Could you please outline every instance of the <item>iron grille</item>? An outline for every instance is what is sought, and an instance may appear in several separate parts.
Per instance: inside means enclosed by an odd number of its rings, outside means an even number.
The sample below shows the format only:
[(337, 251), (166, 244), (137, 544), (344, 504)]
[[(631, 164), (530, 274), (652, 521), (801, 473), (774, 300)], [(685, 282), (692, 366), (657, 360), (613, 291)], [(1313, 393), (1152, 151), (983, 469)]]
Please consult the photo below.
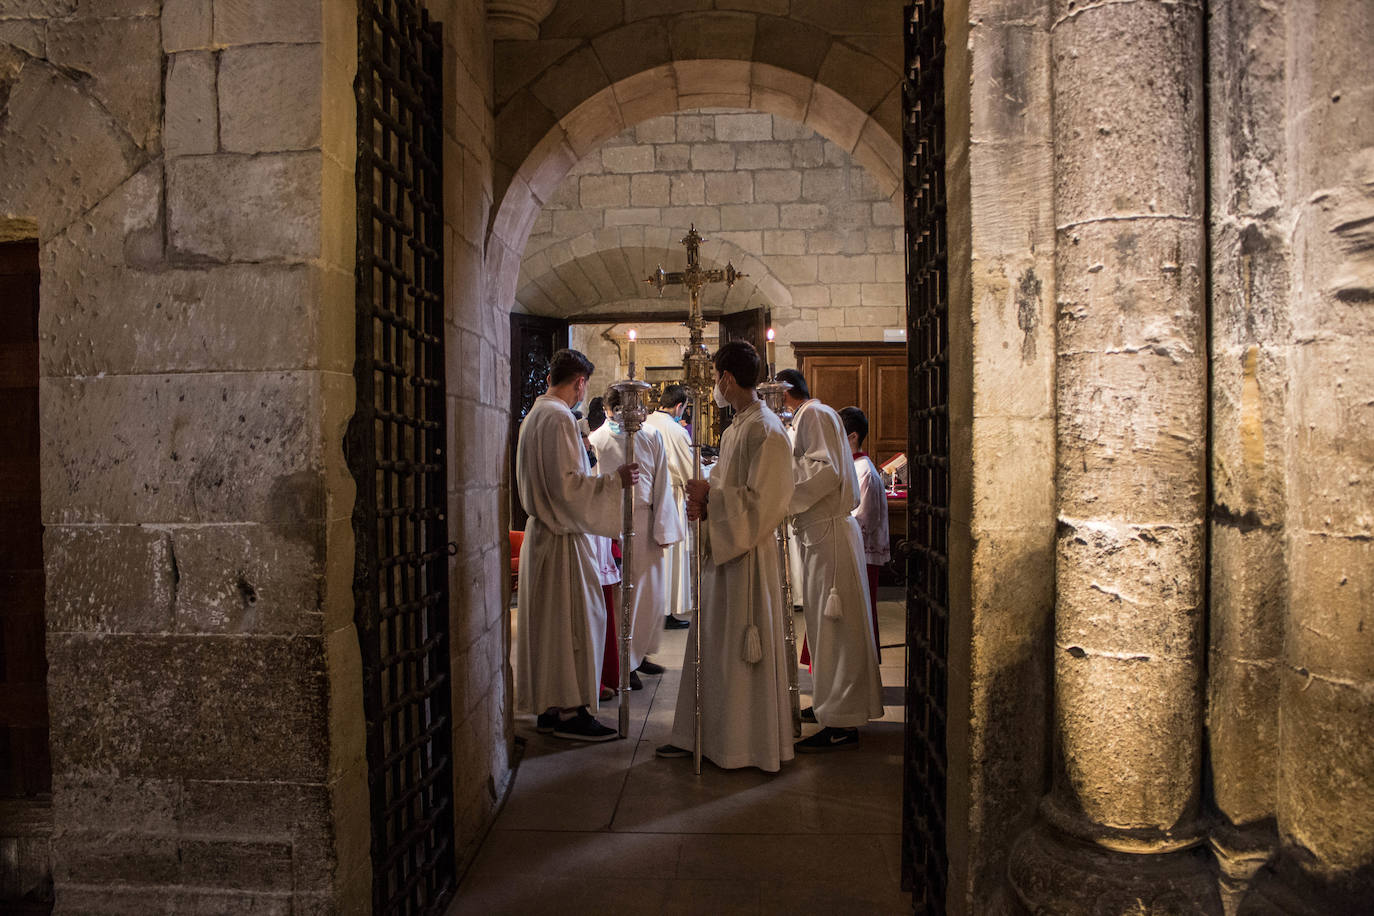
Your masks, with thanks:
[(909, 377), (909, 453), (910, 481), (907, 545), (907, 668), (902, 861), (903, 887), (911, 892), (916, 913), (944, 914), (948, 868), (946, 841), (946, 739), (948, 639), (948, 529), (949, 517), (948, 320), (943, 69), (943, 0), (920, 0), (905, 5), (905, 61), (903, 134)]
[(449, 597), (446, 504), (444, 314), (442, 264), (442, 44), (439, 30), (416, 0), (361, 0), (359, 7), (359, 66), (355, 87), (358, 109), (356, 331), (356, 412), (350, 424), (347, 450), (358, 493), (354, 511), (356, 625), (362, 654), (370, 797), (374, 914), (437, 914), (443, 911), (455, 889), (453, 787), (448, 630)]

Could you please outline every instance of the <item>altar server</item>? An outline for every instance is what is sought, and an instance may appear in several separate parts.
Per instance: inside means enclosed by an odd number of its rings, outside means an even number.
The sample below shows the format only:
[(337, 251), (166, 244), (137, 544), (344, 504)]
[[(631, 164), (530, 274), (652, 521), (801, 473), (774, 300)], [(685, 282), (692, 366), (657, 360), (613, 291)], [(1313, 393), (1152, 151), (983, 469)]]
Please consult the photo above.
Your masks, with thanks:
[[(632, 687), (639, 683), (637, 673), (662, 674), (664, 668), (646, 658), (658, 648), (668, 596), (668, 548), (683, 539), (683, 523), (673, 499), (671, 481), (663, 438), (655, 428), (644, 426), (635, 433), (635, 463), (640, 470), (634, 498), (634, 540), (631, 561), (633, 568), (621, 570), (624, 580), (635, 584), (631, 614), (631, 637), (629, 651)], [(600, 464), (607, 466), (626, 464), (627, 436), (619, 421), (618, 393), (612, 388), (605, 396), (608, 421), (591, 434), (590, 441)]]
[(849, 444), (836, 411), (811, 398), (803, 376), (795, 370), (783, 370), (777, 377), (791, 385), (785, 397), (794, 414), (795, 441), (792, 452), (795, 488), (789, 508), (801, 550), (803, 604), (813, 679), (813, 705), (809, 713), (823, 727), (818, 733), (797, 743), (796, 751), (805, 753), (837, 750), (858, 746), (858, 726), (884, 715), (875, 635), (872, 628), (862, 533), (851, 513), (859, 504), (859, 484)]
[(538, 714), (536, 728), (570, 740), (603, 741), (617, 737), (617, 731), (597, 721), (588, 709), (597, 707), (606, 622), (604, 597), (590, 533), (613, 536), (621, 529), (621, 488), (635, 485), (638, 470), (630, 464), (603, 475), (593, 475), (571, 408), (583, 399), (594, 365), (577, 350), (563, 349), (553, 355), (548, 375), (548, 391), (537, 399), (522, 422), (517, 443), (516, 474), (519, 497), (529, 516), (520, 558), (521, 586), (518, 592), (517, 647), (520, 703)]
[(786, 512), (793, 488), (787, 437), (778, 419), (755, 394), (761, 360), (748, 342), (731, 340), (715, 353), (716, 383), (714, 397), (718, 407), (732, 406), (737, 413), (722, 437), (719, 458), (707, 480), (693, 479), (687, 483), (688, 517), (702, 519), (703, 550), (701, 613), (691, 624), (671, 740), (656, 752), (665, 757), (690, 756), (694, 743), (695, 628), (701, 627), (702, 755), (722, 768), (754, 767), (774, 773), (793, 756), (783, 615), (776, 531)]
[(859, 504), (852, 513), (859, 523), (864, 547), (872, 622), (881, 665), (881, 641), (878, 631), (877, 590), (880, 570), (890, 561), (889, 518), (886, 491), (881, 473), (866, 452), (862, 450), (869, 428), (866, 416), (860, 408), (851, 406), (840, 410), (838, 414), (849, 442), (859, 483)]
[[(681, 385), (671, 384), (665, 388), (657, 410), (648, 415), (645, 423), (659, 432), (663, 439), (672, 489), (673, 503), (678, 513), (683, 530), (687, 531), (685, 511), (685, 484), (694, 471), (691, 436), (681, 423), (689, 398), (689, 392)], [(667, 604), (668, 618), (664, 626), (670, 629), (685, 628), (691, 607), (690, 576), (690, 541), (685, 537), (667, 549), (668, 577)]]

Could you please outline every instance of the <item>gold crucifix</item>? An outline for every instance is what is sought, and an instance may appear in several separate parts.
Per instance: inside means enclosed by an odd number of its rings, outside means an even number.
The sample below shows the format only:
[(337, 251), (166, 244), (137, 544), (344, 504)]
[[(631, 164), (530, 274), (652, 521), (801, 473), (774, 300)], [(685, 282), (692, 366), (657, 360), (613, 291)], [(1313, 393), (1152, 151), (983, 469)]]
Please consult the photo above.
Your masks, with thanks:
[[(711, 363), (704, 346), (704, 320), (700, 300), (701, 289), (708, 283), (724, 281), (729, 289), (739, 279), (748, 275), (737, 271), (729, 261), (724, 269), (702, 269), (700, 262), (699, 250), (703, 239), (692, 224), (687, 235), (680, 241), (687, 251), (687, 267), (684, 271), (665, 272), (661, 265), (645, 282), (657, 289), (661, 298), (665, 286), (682, 284), (689, 292), (689, 315), (686, 323), (689, 330), (689, 344), (684, 357), (684, 370), (688, 386), (696, 394), (705, 395), (713, 386)], [(701, 412), (694, 409), (694, 419), (701, 417)], [(695, 421), (693, 430), (703, 425)]]

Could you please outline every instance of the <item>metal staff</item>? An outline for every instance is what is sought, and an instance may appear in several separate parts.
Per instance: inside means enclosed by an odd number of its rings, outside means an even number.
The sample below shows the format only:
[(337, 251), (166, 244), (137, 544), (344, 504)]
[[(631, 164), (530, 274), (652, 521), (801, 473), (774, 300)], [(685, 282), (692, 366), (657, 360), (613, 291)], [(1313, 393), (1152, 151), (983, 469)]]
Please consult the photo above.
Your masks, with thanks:
[[(794, 737), (801, 738), (802, 726), (800, 708), (800, 692), (789, 551), (789, 532), (791, 517), (785, 517), (776, 532), (780, 556), (785, 638), (788, 668), (788, 688)], [(785, 393), (792, 387), (784, 382), (777, 381), (773, 364), (770, 360), (769, 367), (770, 377), (768, 382), (758, 385), (757, 389), (770, 409), (774, 411), (785, 426), (790, 423), (792, 415), (785, 402)]]
[[(702, 569), (704, 558), (704, 546), (701, 534), (701, 519), (691, 521), (692, 550), (690, 556), (690, 577), (691, 581), (694, 648), (694, 744), (693, 749), (694, 775), (701, 775), (703, 729), (701, 601)], [(693, 479), (703, 479), (702, 449), (706, 435), (703, 406), (705, 391), (696, 381), (693, 374), (699, 374), (701, 361), (709, 362), (704, 345), (698, 343), (699, 359), (694, 363), (697, 352), (689, 352), (684, 360), (688, 365), (688, 378), (691, 383), (693, 416), (692, 445), (694, 470)], [(701, 333), (697, 329), (692, 336), (697, 339)]]
[[(632, 612), (636, 590), (633, 561), (634, 547), (634, 516), (637, 484), (623, 490), (621, 551), (622, 559), (621, 609), (619, 654), (620, 672), (619, 734), (622, 739), (628, 736), (630, 712), (629, 706), (630, 684), (630, 645), (632, 637)], [(625, 437), (625, 464), (635, 463), (635, 437), (647, 415), (642, 396), (650, 387), (646, 382), (634, 380), (635, 364), (630, 361), (630, 379), (615, 383), (611, 387), (616, 394), (621, 427)]]

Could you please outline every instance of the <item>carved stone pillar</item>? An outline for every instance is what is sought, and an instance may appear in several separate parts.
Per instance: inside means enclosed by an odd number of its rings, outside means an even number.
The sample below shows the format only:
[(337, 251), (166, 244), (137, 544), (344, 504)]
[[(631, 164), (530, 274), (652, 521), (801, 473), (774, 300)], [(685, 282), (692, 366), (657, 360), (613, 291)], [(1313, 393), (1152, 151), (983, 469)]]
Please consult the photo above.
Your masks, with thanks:
[(557, 0), (486, 0), (487, 19), (489, 35), (494, 40), (533, 40), (538, 38), (540, 25), (556, 5)]
[(1144, 914), (1219, 911), (1198, 821), (1201, 794), (1207, 369), (1203, 270), (1205, 262), (1203, 11), (1198, 0), (1170, 4), (1141, 0), (1098, 5), (1056, 0), (1052, 30), (1057, 289), (1057, 458), (1058, 518), (1053, 789), (1042, 805), (1042, 822), (1018, 840), (1009, 871), (1021, 901), (1036, 913)]
[(1292, 243), (1290, 423), (1286, 440), (1288, 615), (1284, 632), (1279, 719), (1277, 816), (1280, 847), (1276, 871), (1295, 902), (1285, 902), (1285, 911), (1317, 913), (1368, 912), (1374, 893), (1374, 597), (1374, 361), (1374, 235), (1374, 61), (1367, 39), (1374, 27), (1374, 7), (1365, 0), (1329, 0), (1317, 5), (1290, 0), (1287, 6), (1287, 127)]
[(1287, 181), (1286, 13), (1282, 5), (1227, 0), (1210, 4), (1209, 35), (1212, 357), (1208, 740), (1215, 817), (1209, 839), (1218, 863), (1223, 904), (1232, 914), (1240, 909), (1255, 874), (1269, 859), (1276, 844), (1275, 817), (1278, 753), (1280, 661), (1288, 583), (1284, 558), (1284, 451), (1288, 373), (1289, 293), (1292, 258), (1287, 229), (1291, 216), (1282, 191)]

